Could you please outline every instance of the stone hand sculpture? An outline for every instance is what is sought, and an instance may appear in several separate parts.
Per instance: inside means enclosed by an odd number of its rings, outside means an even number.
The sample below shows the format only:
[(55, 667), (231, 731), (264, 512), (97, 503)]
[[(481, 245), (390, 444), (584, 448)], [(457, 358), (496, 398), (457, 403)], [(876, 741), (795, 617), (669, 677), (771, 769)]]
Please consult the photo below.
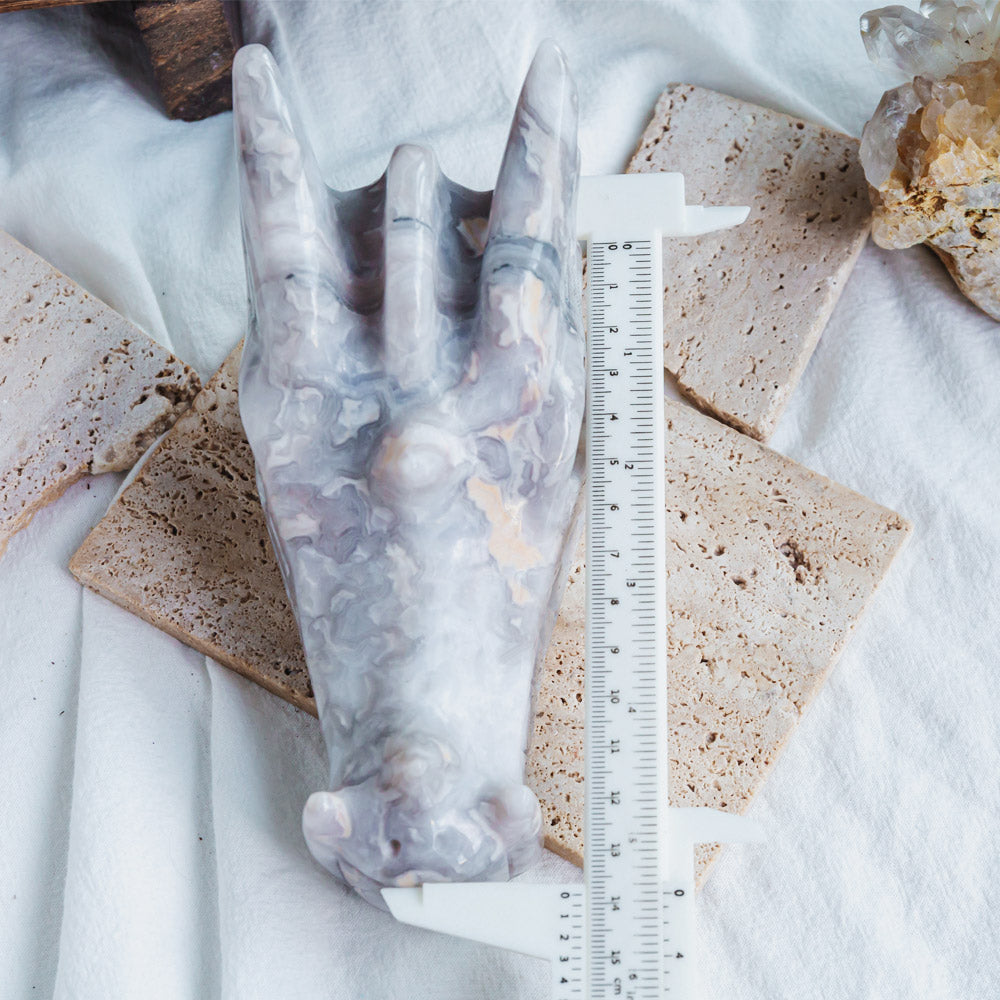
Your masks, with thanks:
[(943, 260), (962, 292), (994, 319), (1000, 320), (1000, 3), (989, 9), (975, 2), (956, 3), (951, 0), (922, 0), (919, 12), (898, 5), (871, 11), (861, 17), (861, 31), (868, 53), (875, 63), (890, 63), (913, 80), (887, 92), (863, 132), (860, 154), (874, 204), (873, 239), (890, 250), (926, 242)]
[(539, 49), (524, 84), (494, 193), (474, 193), (445, 179), (429, 149), (401, 145), (382, 179), (344, 194), (327, 188), (285, 97), (274, 61), (260, 45), (241, 49), (234, 64), (234, 98), (244, 232), (253, 314), (242, 362), (239, 408), (256, 460), (259, 491), (305, 650), (330, 761), (332, 790), (312, 794), (303, 813), (304, 836), (315, 858), (378, 906), (380, 888), (434, 881), (505, 879), (530, 864), (540, 847), (540, 811), (522, 779), (532, 677), (554, 619), (584, 469), (579, 454), (585, 388), (575, 204), (578, 170), (576, 95), (563, 55), (549, 42)]

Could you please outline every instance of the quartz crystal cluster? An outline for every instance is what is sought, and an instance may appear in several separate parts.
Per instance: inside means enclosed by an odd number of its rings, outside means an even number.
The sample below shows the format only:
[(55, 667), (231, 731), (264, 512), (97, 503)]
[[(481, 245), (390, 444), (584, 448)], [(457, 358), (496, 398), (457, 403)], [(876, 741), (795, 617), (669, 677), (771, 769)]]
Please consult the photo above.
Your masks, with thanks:
[(950, 0), (923, 0), (919, 12), (897, 5), (872, 11), (861, 17), (861, 33), (870, 58), (878, 64), (888, 63), (913, 79), (885, 93), (862, 137), (861, 158), (874, 204), (873, 237), (880, 246), (892, 249), (926, 243), (939, 254), (962, 291), (992, 318), (1000, 320), (1000, 4), (955, 3)]
[(541, 810), (523, 780), (532, 677), (555, 617), (581, 486), (580, 440), (585, 392), (579, 250), (574, 229), (578, 165), (576, 92), (561, 52), (548, 42), (537, 53), (521, 94), (494, 193), (473, 193), (445, 179), (429, 149), (399, 146), (382, 178), (358, 191), (338, 192), (325, 186), (267, 49), (253, 45), (238, 52), (234, 68), (234, 101), (244, 238), (253, 311), (238, 387), (241, 414), (255, 458), (259, 491), (289, 597), (297, 617), (330, 760), (330, 790), (312, 794), (303, 813), (304, 836), (315, 858), (368, 899), (381, 905), (380, 888), (428, 882), (507, 878), (534, 860), (540, 847)]

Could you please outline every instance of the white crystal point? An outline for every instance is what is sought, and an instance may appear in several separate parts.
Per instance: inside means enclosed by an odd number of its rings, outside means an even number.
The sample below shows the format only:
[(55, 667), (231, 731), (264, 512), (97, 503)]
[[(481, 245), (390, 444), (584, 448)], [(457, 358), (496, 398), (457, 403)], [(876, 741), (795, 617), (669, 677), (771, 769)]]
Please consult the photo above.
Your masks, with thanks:
[(990, 58), (995, 54), (998, 37), (998, 7), (995, 2), (985, 6), (975, 3), (956, 3), (951, 0), (922, 0), (919, 13), (905, 6), (894, 5), (870, 11), (860, 17), (861, 34), (869, 57), (876, 65), (892, 64), (907, 77), (925, 76), (935, 78), (943, 77), (964, 63)]
[(234, 115), (252, 315), (241, 366), (240, 405), (271, 537), (300, 629), (330, 761), (330, 790), (311, 795), (303, 814), (304, 837), (317, 860), (378, 906), (381, 888), (437, 881), (504, 879), (531, 863), (540, 849), (541, 810), (522, 780), (532, 674), (554, 620), (582, 474), (579, 450), (585, 389), (575, 205), (578, 171), (576, 94), (564, 56), (547, 42), (535, 58), (520, 97), (494, 195), (471, 192), (444, 178), (430, 150), (401, 145), (381, 180), (353, 192), (328, 190), (285, 95), (272, 57), (260, 45), (240, 49), (234, 64)]
[(877, 189), (882, 187), (889, 179), (894, 170), (901, 166), (897, 148), (898, 138), (911, 114), (918, 110), (922, 103), (912, 84), (905, 84), (884, 94), (872, 118), (863, 129), (859, 157), (868, 183)]
[(944, 72), (953, 62), (950, 32), (919, 13), (903, 6), (890, 6), (865, 13), (860, 20), (861, 33), (869, 58), (877, 65), (890, 63), (911, 77), (924, 72)]

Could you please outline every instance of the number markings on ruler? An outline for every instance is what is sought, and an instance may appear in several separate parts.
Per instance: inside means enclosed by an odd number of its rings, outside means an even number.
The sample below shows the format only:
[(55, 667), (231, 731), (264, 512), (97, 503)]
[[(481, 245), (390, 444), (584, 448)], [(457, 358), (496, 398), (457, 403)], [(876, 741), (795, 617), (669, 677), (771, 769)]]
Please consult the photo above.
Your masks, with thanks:
[(660, 587), (657, 582), (656, 477), (659, 473), (656, 426), (662, 385), (657, 376), (659, 345), (653, 330), (653, 272), (660, 253), (651, 240), (620, 242), (592, 240), (588, 245), (589, 317), (589, 455), (590, 499), (588, 538), (587, 765), (587, 883), (590, 891), (589, 920), (591, 997), (659, 998), (663, 919), (659, 875), (661, 721), (659, 717), (656, 610)]

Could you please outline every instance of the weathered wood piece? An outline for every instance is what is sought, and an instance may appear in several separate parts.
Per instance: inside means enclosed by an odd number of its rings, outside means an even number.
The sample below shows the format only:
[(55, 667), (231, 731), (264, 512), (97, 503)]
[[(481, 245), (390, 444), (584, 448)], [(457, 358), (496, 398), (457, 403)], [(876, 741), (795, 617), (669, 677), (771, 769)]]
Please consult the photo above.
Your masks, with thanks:
[(188, 121), (200, 120), (232, 108), (231, 70), (235, 49), (233, 34), (223, 3), (218, 0), (137, 0), (133, 5), (135, 18), (150, 56), (155, 76), (168, 116)]
[(108, 2), (110, 0), (0, 0), (0, 13), (12, 11), (27, 10), (61, 6), (74, 6)]
[(99, 5), (107, 11), (122, 11), (109, 15), (114, 19), (129, 18), (129, 6), (151, 60), (153, 72), (167, 113), (171, 118), (195, 121), (232, 109), (231, 86), (231, 65), (239, 42), (238, 9), (233, 0), (136, 0), (131, 5), (114, 3), (109, 0), (0, 0), (0, 13), (72, 5)]

